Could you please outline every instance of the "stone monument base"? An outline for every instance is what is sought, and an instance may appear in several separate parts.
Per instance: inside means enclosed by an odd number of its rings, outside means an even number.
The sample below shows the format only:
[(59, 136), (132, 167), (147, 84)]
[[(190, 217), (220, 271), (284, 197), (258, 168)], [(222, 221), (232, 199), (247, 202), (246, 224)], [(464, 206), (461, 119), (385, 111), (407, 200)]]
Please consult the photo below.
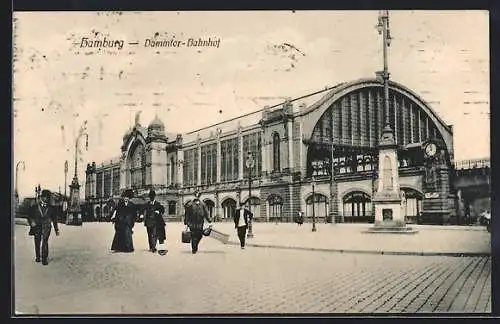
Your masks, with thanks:
[(367, 230), (362, 232), (364, 233), (387, 234), (414, 234), (418, 233), (418, 230), (411, 228), (413, 227), (408, 227), (404, 221), (396, 220), (397, 221), (387, 220), (385, 221), (376, 221), (374, 225)]

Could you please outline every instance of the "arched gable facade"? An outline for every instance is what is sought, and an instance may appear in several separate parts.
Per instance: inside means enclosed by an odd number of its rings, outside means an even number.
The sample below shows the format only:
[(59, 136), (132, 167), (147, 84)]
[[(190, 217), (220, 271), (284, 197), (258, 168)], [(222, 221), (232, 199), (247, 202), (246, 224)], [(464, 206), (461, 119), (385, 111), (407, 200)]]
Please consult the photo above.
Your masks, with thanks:
[[(310, 144), (307, 148), (307, 160), (306, 171), (309, 176), (312, 172), (312, 162), (324, 161), (325, 172), (329, 172), (329, 162), (333, 154), (335, 170), (340, 173), (347, 173), (373, 170), (376, 166), (376, 159), (377, 147), (385, 119), (382, 84), (374, 80), (361, 80), (340, 86), (331, 91), (304, 113), (307, 118), (303, 118), (303, 138)], [(391, 81), (389, 92), (389, 121), (394, 132), (397, 144), (404, 148), (409, 147), (415, 147), (428, 140), (436, 140), (443, 144), (449, 167), (453, 156), (453, 144), (451, 127), (445, 124), (422, 99), (408, 89)], [(399, 166), (406, 167), (422, 164), (418, 157), (402, 151), (399, 155)]]
[(146, 168), (146, 143), (145, 136), (141, 130), (134, 129), (125, 140), (122, 149), (122, 155), (120, 173), (121, 171), (121, 188), (139, 188), (145, 186), (146, 174), (145, 166)]
[[(376, 146), (381, 130), (384, 126), (382, 122), (384, 117), (383, 104), (382, 83), (375, 79), (363, 79), (342, 84), (332, 90), (320, 100), (301, 114), (307, 116), (303, 121), (303, 137), (307, 139), (317, 138), (322, 135), (327, 137), (327, 132), (321, 133), (322, 130), (326, 130), (331, 122), (330, 130), (334, 129), (334, 144), (356, 145), (363, 146)], [(429, 135), (439, 134), (446, 144), (446, 148), (451, 154), (453, 150), (453, 140), (451, 127), (444, 122), (417, 94), (400, 84), (390, 81), (389, 85), (390, 121), (395, 131), (395, 137), (398, 144), (405, 144), (421, 142)], [(414, 117), (415, 124), (411, 126), (412, 133), (401, 124), (403, 120), (410, 121), (410, 113), (420, 115), (422, 123)], [(334, 114), (328, 121), (322, 117), (330, 112)], [(358, 134), (353, 133), (351, 129), (360, 130)], [(319, 126), (319, 122), (325, 123), (324, 127)], [(341, 118), (352, 114), (351, 118)], [(356, 128), (356, 123), (363, 127)], [(393, 126), (396, 120), (396, 127)], [(427, 126), (428, 122), (432, 123)]]

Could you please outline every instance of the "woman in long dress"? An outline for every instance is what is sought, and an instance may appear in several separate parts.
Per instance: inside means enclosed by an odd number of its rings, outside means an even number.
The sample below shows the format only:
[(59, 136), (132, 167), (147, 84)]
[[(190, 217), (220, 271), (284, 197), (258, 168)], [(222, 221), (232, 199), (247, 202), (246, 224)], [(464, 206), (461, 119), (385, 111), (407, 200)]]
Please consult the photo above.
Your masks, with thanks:
[(133, 197), (131, 193), (126, 191), (123, 195), (123, 201), (120, 201), (118, 205), (113, 214), (112, 221), (114, 222), (115, 232), (111, 248), (112, 252), (133, 252), (134, 250), (132, 235), (132, 230), (134, 226), (135, 222), (136, 214), (137, 209), (135, 205), (128, 200)]

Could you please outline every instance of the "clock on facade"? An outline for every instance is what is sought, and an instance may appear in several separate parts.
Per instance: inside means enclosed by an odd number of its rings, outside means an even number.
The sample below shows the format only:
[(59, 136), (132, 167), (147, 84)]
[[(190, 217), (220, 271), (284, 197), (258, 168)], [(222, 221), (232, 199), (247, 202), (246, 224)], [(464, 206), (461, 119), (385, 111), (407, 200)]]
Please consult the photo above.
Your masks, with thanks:
[(431, 142), (426, 145), (424, 149), (425, 150), (425, 154), (429, 157), (433, 157), (437, 152), (437, 148), (436, 144)]

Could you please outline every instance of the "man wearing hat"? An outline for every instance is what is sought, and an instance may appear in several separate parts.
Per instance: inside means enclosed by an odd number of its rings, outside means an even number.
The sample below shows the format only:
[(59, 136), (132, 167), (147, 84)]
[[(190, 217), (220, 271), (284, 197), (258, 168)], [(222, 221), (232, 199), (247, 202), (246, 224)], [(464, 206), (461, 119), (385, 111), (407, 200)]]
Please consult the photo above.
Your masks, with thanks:
[(28, 217), (30, 228), (29, 236), (30, 235), (34, 236), (35, 252), (35, 261), (40, 262), (41, 261), (43, 265), (48, 265), (48, 256), (49, 252), (48, 241), (51, 233), (52, 225), (53, 224), (56, 236), (59, 236), (59, 229), (58, 227), (56, 210), (50, 203), (51, 192), (48, 190), (42, 190), (40, 198), (35, 205), (31, 207)]
[(189, 227), (191, 234), (191, 241), (192, 253), (195, 254), (197, 253), (199, 243), (203, 235), (203, 227), (205, 218), (209, 223), (210, 227), (212, 226), (211, 224), (212, 220), (210, 219), (206, 205), (199, 199), (201, 195), (200, 191), (196, 189), (195, 194), (195, 198), (185, 206), (185, 211), (184, 224)]
[(144, 224), (147, 230), (149, 246), (150, 252), (154, 253), (158, 250), (156, 248), (157, 240), (159, 243), (159, 254), (163, 255), (167, 252), (164, 246), (164, 242), (166, 238), (165, 227), (166, 225), (163, 216), (165, 210), (161, 203), (155, 200), (156, 194), (152, 188), (149, 193), (149, 198), (150, 200), (145, 207), (141, 216), (141, 218), (144, 218)]
[[(238, 202), (238, 207), (235, 211), (233, 217), (234, 223), (237, 230), (237, 234), (240, 241), (240, 245), (241, 249), (245, 249), (245, 238), (247, 233), (247, 229), (249, 224), (253, 217), (253, 215), (248, 209), (247, 205)], [(249, 199), (247, 203), (249, 204)]]

